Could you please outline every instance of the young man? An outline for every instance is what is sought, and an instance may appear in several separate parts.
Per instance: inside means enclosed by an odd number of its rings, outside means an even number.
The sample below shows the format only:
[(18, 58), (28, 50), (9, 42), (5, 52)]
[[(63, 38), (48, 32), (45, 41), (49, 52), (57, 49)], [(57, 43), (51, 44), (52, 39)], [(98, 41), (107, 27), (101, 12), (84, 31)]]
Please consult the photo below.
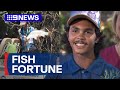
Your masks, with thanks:
[(72, 50), (72, 54), (69, 55), (68, 60), (62, 64), (62, 74), (56, 74), (50, 75), (50, 74), (46, 76), (46, 79), (118, 79), (120, 76), (120, 71), (116, 68), (111, 65), (106, 63), (100, 56), (99, 58), (99, 49), (98, 51), (100, 36), (100, 12), (98, 11), (73, 11), (72, 10), (71, 15), (67, 22), (67, 27), (68, 25), (66, 32), (68, 40)]

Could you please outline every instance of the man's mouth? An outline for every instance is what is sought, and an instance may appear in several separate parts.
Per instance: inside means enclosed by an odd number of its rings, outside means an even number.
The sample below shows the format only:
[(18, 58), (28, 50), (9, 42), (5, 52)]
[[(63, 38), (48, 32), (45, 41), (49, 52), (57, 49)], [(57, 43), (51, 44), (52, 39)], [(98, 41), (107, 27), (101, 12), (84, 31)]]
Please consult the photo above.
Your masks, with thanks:
[(75, 43), (74, 44), (79, 47), (83, 47), (88, 44), (84, 42), (79, 40), (80, 41), (75, 41)]

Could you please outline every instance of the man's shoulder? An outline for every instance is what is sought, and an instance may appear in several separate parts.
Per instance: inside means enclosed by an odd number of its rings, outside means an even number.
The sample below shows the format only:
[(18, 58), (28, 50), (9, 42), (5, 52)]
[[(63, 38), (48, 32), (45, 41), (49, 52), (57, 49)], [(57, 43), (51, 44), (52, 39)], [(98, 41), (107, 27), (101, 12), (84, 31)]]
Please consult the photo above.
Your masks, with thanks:
[(105, 66), (106, 69), (110, 70), (119, 71), (120, 73), (120, 70), (119, 69), (115, 67), (111, 64), (106, 63)]
[(120, 70), (115, 67), (112, 65), (108, 63), (102, 58), (99, 56), (98, 60), (99, 58), (97, 65), (99, 62), (99, 68), (101, 69), (100, 73), (101, 71), (100, 75), (102, 79), (120, 79)]
[(100, 55), (99, 58), (98, 58), (101, 63), (102, 61), (102, 63), (105, 69), (106, 68), (110, 69), (119, 70), (120, 72), (120, 70), (115, 67), (111, 64), (107, 63)]

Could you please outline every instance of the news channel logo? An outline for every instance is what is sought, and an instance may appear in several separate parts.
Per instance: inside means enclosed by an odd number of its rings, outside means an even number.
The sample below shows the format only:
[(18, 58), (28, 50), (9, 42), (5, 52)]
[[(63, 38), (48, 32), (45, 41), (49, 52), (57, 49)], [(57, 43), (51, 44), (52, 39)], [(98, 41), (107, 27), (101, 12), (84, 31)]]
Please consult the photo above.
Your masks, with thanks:
[(41, 23), (42, 19), (42, 15), (40, 14), (5, 14), (4, 19), (6, 21), (10, 21), (12, 22), (17, 21), (40, 21)]

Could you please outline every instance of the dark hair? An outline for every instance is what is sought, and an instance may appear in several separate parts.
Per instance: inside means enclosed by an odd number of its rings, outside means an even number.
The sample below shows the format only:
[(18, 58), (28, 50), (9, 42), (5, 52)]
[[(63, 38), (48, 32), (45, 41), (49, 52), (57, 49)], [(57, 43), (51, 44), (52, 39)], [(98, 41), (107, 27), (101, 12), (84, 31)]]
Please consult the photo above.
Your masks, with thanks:
[[(64, 33), (62, 41), (65, 45), (65, 49), (67, 53), (72, 53), (72, 49), (68, 40), (67, 34), (68, 34), (70, 26), (71, 25), (76, 22), (82, 20), (86, 20), (84, 19), (76, 19), (78, 20), (74, 20), (70, 25), (65, 25), (65, 33)], [(99, 40), (96, 44), (95, 42), (94, 51), (96, 58), (98, 56), (100, 51), (103, 47), (103, 42), (102, 44), (103, 40), (102, 34), (99, 29), (99, 28), (96, 27), (95, 32), (98, 39), (99, 37)], [(91, 20), (90, 22), (92, 23)]]

